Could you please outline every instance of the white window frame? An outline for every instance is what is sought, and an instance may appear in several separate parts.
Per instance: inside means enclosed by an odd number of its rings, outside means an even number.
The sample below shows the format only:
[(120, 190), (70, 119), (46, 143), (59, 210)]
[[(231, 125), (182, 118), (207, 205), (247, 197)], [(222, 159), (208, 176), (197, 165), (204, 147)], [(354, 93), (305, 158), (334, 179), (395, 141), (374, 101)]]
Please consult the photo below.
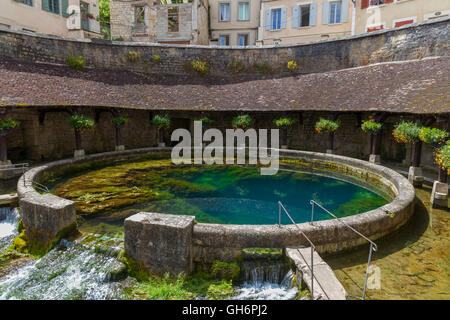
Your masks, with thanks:
[[(329, 3), (328, 24), (329, 25), (333, 25), (342, 24), (342, 10), (344, 10), (343, 5), (343, 1), (341, 0), (333, 0), (328, 2)], [(336, 15), (336, 17), (339, 17), (339, 22), (331, 22), (331, 8), (332, 4), (337, 3), (339, 3), (340, 1), (341, 7), (341, 12), (339, 16)], [(347, 8), (346, 8), (347, 10), (349, 9)]]
[(417, 22), (417, 18), (416, 16), (412, 16), (414, 17), (402, 18), (393, 20), (392, 24), (392, 28), (396, 28), (395, 25), (397, 22), (401, 22), (410, 20), (414, 20), (413, 21), (412, 23), (416, 23)]
[[(230, 22), (232, 17), (232, 11), (231, 6), (232, 8), (232, 2), (228, 1), (222, 1), (224, 2), (219, 2), (218, 9), (218, 21), (221, 22)], [(221, 20), (221, 7), (225, 5), (228, 5), (229, 9), (229, 19), (227, 20)]]
[[(250, 0), (239, 0), (237, 6), (237, 21), (250, 21), (251, 13), (251, 7)], [(248, 7), (248, 19), (240, 19), (239, 14), (240, 4), (242, 4), (243, 3), (247, 3)]]
[(275, 29), (271, 28), (270, 32), (271, 31), (278, 31), (282, 30), (281, 26), (282, 10), (282, 9), (286, 7), (271, 7), (270, 10), (271, 11), (270, 18), (270, 23), (271, 27), (273, 27), (273, 12), (279, 10), (280, 10), (280, 27), (279, 29)]
[(369, 4), (368, 8), (378, 8), (386, 5), (386, 1), (385, 3), (386, 0), (377, 0), (380, 1), (384, 1), (384, 3), (383, 4), (379, 4), (373, 5), (372, 6), (371, 1), (375, 1), (373, 0), (369, 0)]
[[(219, 34), (218, 39), (218, 46), (225, 47), (226, 47), (231, 45), (231, 35), (229, 34)], [(222, 45), (220, 41), (221, 37), (228, 37), (228, 45)]]
[[(300, 2), (295, 4), (298, 6), (299, 6), (299, 20), (301, 20), (301, 6), (304, 6), (309, 5), (310, 7), (310, 12), (311, 10), (311, 5), (315, 3), (310, 1), (308, 2)], [(305, 26), (301, 26), (300, 23), (298, 28), (306, 28), (311, 27), (311, 25)], [(311, 23), (311, 22), (312, 21), (308, 22)], [(317, 9), (317, 6), (316, 7)]]
[[(365, 30), (366, 33), (368, 33), (368, 29), (371, 28), (381, 26), (383, 26), (383, 29), (379, 30), (376, 31), (387, 30), (386, 29), (386, 22), (382, 22), (378, 23), (369, 25), (366, 25)], [(374, 32), (375, 32), (375, 31), (371, 31)]]

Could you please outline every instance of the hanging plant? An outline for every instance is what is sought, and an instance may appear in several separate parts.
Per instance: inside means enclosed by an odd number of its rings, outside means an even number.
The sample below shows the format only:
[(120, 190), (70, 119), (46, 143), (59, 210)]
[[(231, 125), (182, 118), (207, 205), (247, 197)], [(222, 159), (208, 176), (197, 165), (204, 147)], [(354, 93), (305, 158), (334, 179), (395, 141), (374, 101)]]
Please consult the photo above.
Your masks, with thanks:
[(448, 142), (435, 153), (435, 162), (439, 167), (440, 169), (448, 171), (447, 172), (447, 174), (450, 174), (450, 139)]
[(232, 123), (232, 125), (235, 130), (239, 128), (246, 130), (251, 127), (253, 121), (250, 115), (241, 115), (233, 118)]
[(396, 142), (401, 143), (410, 143), (414, 144), (420, 141), (419, 135), (420, 136), (421, 127), (417, 124), (416, 123), (403, 121), (403, 122), (398, 123), (392, 133)]
[(193, 120), (196, 121), (201, 121), (201, 122), (206, 124), (210, 124), (214, 122), (214, 120), (210, 119), (207, 117), (203, 117), (201, 118), (197, 118)]
[(119, 128), (123, 126), (128, 122), (130, 121), (130, 119), (126, 114), (125, 116), (121, 116), (115, 117), (111, 120), (111, 124), (112, 123), (114, 127)]
[(154, 125), (159, 129), (166, 129), (170, 128), (171, 121), (169, 116), (167, 115), (155, 115), (151, 122)]
[(383, 124), (381, 123), (379, 123), (372, 119), (370, 119), (362, 121), (361, 128), (364, 132), (371, 134), (377, 134), (381, 131)]
[(69, 124), (74, 131), (78, 131), (79, 132), (88, 129), (92, 129), (95, 125), (93, 120), (83, 115), (74, 114), (76, 115), (72, 115), (69, 119)]
[(445, 142), (449, 136), (449, 134), (447, 131), (438, 129), (436, 128), (422, 127), (419, 136), (420, 140), (426, 143), (431, 145), (435, 148), (440, 148)]
[(282, 128), (286, 128), (293, 125), (295, 123), (295, 119), (294, 119), (287, 117), (281, 117), (283, 118), (276, 119), (275, 118), (274, 123), (277, 127)]
[(18, 121), (14, 120), (10, 118), (6, 119), (0, 119), (0, 135), (5, 135), (9, 133), (14, 129), (20, 126), (22, 124)]
[(340, 126), (340, 122), (338, 121), (334, 121), (322, 118), (320, 118), (320, 119), (315, 125), (315, 129), (319, 134), (324, 132), (326, 133), (333, 134)]

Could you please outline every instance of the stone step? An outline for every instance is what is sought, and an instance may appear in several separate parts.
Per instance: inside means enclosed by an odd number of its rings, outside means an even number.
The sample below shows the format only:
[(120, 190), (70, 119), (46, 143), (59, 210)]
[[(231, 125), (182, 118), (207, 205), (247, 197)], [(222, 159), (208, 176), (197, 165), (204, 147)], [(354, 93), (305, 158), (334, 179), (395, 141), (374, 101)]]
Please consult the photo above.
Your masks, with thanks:
[[(318, 253), (314, 251), (313, 256), (313, 263), (314, 279), (313, 283), (314, 287), (314, 291), (313, 296), (314, 300), (346, 300), (347, 294), (344, 288), (335, 275), (333, 271), (326, 262), (322, 260)], [(311, 292), (311, 271), (309, 266), (311, 262), (311, 247), (288, 247), (286, 250), (286, 255), (292, 260), (296, 267), (302, 274), (303, 280)]]

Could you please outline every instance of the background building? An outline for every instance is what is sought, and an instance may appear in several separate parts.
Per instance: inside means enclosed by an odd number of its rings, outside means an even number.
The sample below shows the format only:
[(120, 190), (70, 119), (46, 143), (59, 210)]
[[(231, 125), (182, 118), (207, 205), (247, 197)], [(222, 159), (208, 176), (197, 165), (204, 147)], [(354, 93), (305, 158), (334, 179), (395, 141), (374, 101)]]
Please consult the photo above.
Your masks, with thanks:
[(111, 40), (119, 40), (180, 44), (202, 44), (206, 45), (209, 43), (208, 24), (208, 5), (207, 0), (184, 0), (183, 3), (167, 3), (163, 0), (156, 2), (152, 0), (129, 1), (111, 0), (110, 4), (111, 12)]
[(99, 13), (99, 7), (98, 0), (86, 0), (82, 1), (78, 0), (2, 0), (0, 14), (0, 26), (15, 30), (23, 30), (46, 34), (51, 34), (65, 37), (82, 38), (103, 37), (100, 33), (100, 25), (96, 19)]
[(262, 0), (260, 15), (260, 24), (257, 43), (262, 45), (283, 44), (289, 44), (313, 41), (347, 36), (351, 35), (352, 25), (352, 17), (353, 3), (349, 0), (335, 0), (331, 1), (327, 0), (301, 1), (283, 0)]
[(255, 45), (257, 38), (260, 16), (261, 0), (228, 0), (224, 1), (220, 0), (209, 0), (210, 9), (211, 43), (212, 44), (224, 46), (240, 46)]
[(446, 16), (450, 15), (450, 0), (357, 0), (356, 11), (356, 34), (398, 27), (405, 25)]

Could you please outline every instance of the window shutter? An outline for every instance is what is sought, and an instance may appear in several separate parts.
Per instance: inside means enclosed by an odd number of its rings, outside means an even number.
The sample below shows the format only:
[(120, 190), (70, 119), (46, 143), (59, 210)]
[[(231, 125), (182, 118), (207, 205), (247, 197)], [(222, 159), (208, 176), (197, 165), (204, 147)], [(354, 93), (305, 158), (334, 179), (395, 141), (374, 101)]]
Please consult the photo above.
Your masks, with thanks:
[(330, 7), (329, 2), (323, 2), (323, 9), (322, 14), (323, 12), (322, 20), (322, 24), (329, 24), (330, 11)]
[(300, 23), (301, 15), (299, 14), (300, 10), (300, 9), (299, 5), (295, 5), (294, 7), (293, 5), (292, 18), (292, 27), (295, 28), (300, 27), (301, 24)]
[(49, 12), (50, 12), (50, 5), (49, 1), (51, 0), (42, 0), (42, 10)]
[(312, 3), (310, 6), (310, 15), (309, 19), (310, 23), (310, 26), (315, 26), (316, 24), (316, 16), (317, 12), (316, 8), (317, 4), (316, 3)]
[(269, 9), (270, 10), (266, 10), (266, 30), (272, 30), (271, 25), (271, 10)]
[(68, 0), (61, 0), (62, 12), (62, 16), (67, 18), (69, 16), (68, 9)]
[(286, 15), (287, 9), (285, 8), (281, 8), (281, 29), (285, 29), (286, 27), (287, 13)]
[(341, 14), (341, 22), (343, 23), (348, 22), (348, 17), (349, 5), (348, 0), (344, 0), (342, 1)]
[(385, 0), (385, 3), (392, 3), (395, 1), (393, 0)]
[(361, 0), (361, 9), (365, 9), (369, 7), (369, 0)]

